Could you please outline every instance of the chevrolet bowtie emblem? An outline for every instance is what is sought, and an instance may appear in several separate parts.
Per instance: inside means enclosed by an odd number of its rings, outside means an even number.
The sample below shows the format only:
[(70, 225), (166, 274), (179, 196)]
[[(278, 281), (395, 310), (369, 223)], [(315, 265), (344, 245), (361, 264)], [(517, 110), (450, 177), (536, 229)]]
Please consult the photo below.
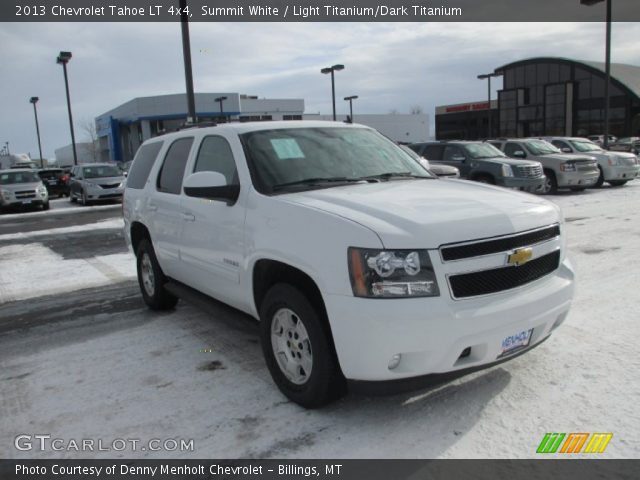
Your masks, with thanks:
[(533, 254), (533, 249), (529, 247), (525, 248), (521, 248), (514, 251), (513, 253), (509, 254), (507, 262), (510, 265), (520, 266), (528, 262), (532, 258)]

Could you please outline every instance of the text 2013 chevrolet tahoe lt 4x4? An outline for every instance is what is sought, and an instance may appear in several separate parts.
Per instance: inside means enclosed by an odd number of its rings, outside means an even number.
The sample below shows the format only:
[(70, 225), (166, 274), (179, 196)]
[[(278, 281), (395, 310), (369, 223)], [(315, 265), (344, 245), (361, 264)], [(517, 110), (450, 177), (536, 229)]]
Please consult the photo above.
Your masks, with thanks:
[(492, 365), (529, 349), (544, 340), (567, 316), (572, 298), (574, 273), (565, 253), (562, 216), (557, 206), (532, 195), (456, 180), (438, 180), (388, 140), (369, 127), (327, 122), (298, 121), (229, 124), (213, 127), (188, 129), (147, 140), (139, 149), (127, 179), (123, 208), (126, 239), (136, 255), (142, 297), (152, 309), (173, 308), (181, 291), (216, 298), (260, 320), (262, 345), (268, 368), (281, 391), (293, 401), (307, 407), (321, 406), (345, 393), (348, 386), (404, 388), (431, 379)]

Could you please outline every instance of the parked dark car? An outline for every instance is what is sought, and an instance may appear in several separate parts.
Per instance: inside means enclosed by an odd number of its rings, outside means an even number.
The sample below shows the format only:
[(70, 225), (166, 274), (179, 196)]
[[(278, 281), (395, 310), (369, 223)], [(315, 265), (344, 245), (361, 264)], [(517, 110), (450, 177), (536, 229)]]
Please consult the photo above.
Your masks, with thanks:
[(418, 155), (417, 153), (406, 145), (400, 145), (398, 146), (424, 167), (439, 177), (448, 178), (460, 178), (460, 173), (458, 168), (452, 166), (441, 164), (431, 164), (428, 159), (423, 156)]
[(629, 152), (639, 156), (640, 152), (640, 137), (626, 137), (619, 139), (615, 142), (609, 145), (609, 149), (613, 151)]
[(429, 159), (430, 165), (440, 164), (453, 166), (459, 169), (461, 178), (497, 185), (510, 188), (515, 188), (534, 193), (542, 189), (546, 179), (541, 164), (536, 161), (517, 160), (509, 158), (499, 150), (488, 143), (473, 141), (436, 141), (412, 144), (408, 146), (417, 153)]
[(56, 195), (59, 197), (69, 196), (69, 175), (61, 168), (50, 168), (46, 169), (42, 169), (37, 172), (46, 187), (50, 197)]

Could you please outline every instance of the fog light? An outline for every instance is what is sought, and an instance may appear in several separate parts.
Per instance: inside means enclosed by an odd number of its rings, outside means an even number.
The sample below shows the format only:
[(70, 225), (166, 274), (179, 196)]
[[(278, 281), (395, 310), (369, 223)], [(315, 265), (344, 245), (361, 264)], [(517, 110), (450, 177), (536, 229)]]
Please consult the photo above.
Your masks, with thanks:
[(391, 358), (388, 365), (388, 369), (391, 370), (395, 369), (400, 363), (401, 361), (402, 355), (400, 354), (396, 354), (391, 357)]

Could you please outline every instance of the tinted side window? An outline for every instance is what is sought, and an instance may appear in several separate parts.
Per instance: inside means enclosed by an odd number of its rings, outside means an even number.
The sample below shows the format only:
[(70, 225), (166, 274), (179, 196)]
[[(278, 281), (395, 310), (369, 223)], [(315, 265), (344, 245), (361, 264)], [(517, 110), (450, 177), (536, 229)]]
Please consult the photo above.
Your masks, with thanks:
[(226, 139), (216, 136), (210, 136), (203, 139), (199, 150), (194, 169), (194, 172), (205, 171), (213, 171), (221, 173), (225, 176), (228, 185), (230, 185), (238, 183), (236, 166), (231, 148)]
[(490, 144), (497, 148), (497, 149), (501, 150), (501, 143), (499, 142), (487, 142)]
[(555, 146), (560, 149), (565, 148), (570, 148), (568, 144), (562, 141), (557, 140), (553, 140), (551, 143)]
[(420, 155), (423, 155), (423, 153), (425, 145), (423, 144), (409, 144), (411, 145), (406, 145), (415, 152)]
[(442, 160), (442, 153), (443, 147), (440, 145), (427, 145), (423, 152), (423, 156), (430, 160)]
[(126, 184), (128, 188), (143, 189), (149, 175), (151, 169), (154, 164), (156, 157), (162, 146), (163, 142), (160, 141), (144, 145), (139, 149), (129, 171)]
[(512, 157), (514, 156), (514, 152), (519, 151), (524, 151), (523, 147), (515, 143), (507, 143), (504, 148), (504, 153), (508, 156)]
[(447, 145), (444, 149), (443, 156), (443, 160), (448, 161), (459, 161), (464, 160), (465, 156), (461, 148), (457, 146)]
[(172, 143), (167, 152), (157, 182), (157, 189), (162, 192), (176, 194), (180, 194), (181, 190), (185, 167), (193, 141), (193, 137), (179, 139)]

